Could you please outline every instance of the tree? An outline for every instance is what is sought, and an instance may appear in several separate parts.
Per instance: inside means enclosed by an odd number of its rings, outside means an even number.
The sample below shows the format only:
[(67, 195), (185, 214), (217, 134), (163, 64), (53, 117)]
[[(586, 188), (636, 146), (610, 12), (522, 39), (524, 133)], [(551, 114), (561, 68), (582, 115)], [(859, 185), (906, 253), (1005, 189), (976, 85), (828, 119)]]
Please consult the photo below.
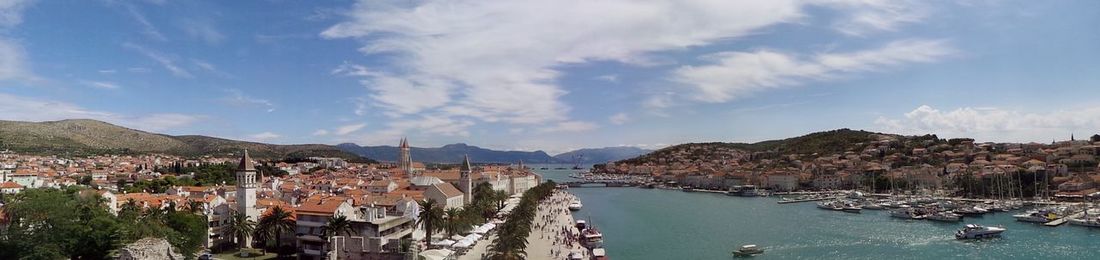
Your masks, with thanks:
[(419, 202), (418, 203), (421, 209), (420, 213), (417, 220), (417, 224), (423, 224), (425, 227), (427, 243), (430, 243), (434, 231), (440, 228), (436, 226), (442, 222), (443, 215), (443, 211), (434, 200), (426, 199)]
[(471, 228), (471, 224), (464, 209), (456, 208), (452, 208), (444, 211), (444, 216), (443, 221), (441, 226), (447, 234), (448, 236), (452, 236), (456, 234), (461, 233), (470, 229)]
[(255, 230), (256, 223), (243, 213), (238, 211), (232, 211), (230, 217), (228, 224), (227, 222), (226, 231), (227, 233), (238, 239), (238, 250), (240, 250), (247, 246), (245, 242), (247, 239)]
[(322, 229), (323, 234), (326, 238), (333, 236), (348, 235), (354, 233), (354, 229), (351, 227), (351, 223), (344, 215), (340, 215), (331, 219)]
[(265, 241), (264, 245), (267, 244), (266, 238), (274, 236), (276, 252), (281, 255), (281, 242), (281, 234), (293, 232), (296, 226), (296, 222), (290, 212), (284, 210), (280, 207), (276, 205), (269, 213), (262, 217), (261, 217), (257, 227), (257, 233), (263, 235)]

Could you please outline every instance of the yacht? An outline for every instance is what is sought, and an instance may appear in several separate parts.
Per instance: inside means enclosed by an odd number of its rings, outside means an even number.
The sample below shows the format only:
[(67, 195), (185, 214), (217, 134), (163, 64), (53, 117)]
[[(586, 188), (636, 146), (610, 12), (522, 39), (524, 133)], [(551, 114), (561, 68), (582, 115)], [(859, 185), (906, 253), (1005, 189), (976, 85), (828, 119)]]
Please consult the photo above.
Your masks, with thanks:
[(941, 211), (928, 216), (927, 219), (935, 221), (948, 222), (957, 222), (962, 220), (962, 216), (958, 214), (946, 211)]
[(909, 207), (901, 207), (901, 208), (890, 210), (891, 217), (906, 219), (923, 219), (928, 217), (919, 213), (917, 209)]
[(609, 258), (606, 255), (606, 250), (603, 248), (596, 248), (592, 250), (592, 259), (595, 260), (605, 260)]
[(955, 213), (960, 214), (966, 216), (978, 216), (989, 212), (989, 211), (981, 207), (977, 206), (972, 206), (974, 207), (961, 207), (954, 210)]
[(975, 224), (967, 224), (963, 229), (959, 229), (954, 236), (958, 239), (975, 239), (997, 237), (1007, 229), (1000, 227), (987, 227)]
[(763, 249), (758, 248), (756, 245), (744, 245), (732, 252), (734, 256), (741, 257), (747, 257), (756, 255), (764, 253)]
[(862, 207), (863, 209), (874, 210), (884, 210), (885, 208), (886, 207), (881, 204), (873, 202), (866, 202)]
[(603, 241), (602, 234), (593, 226), (587, 228), (581, 232), (581, 242), (584, 247), (592, 249), (595, 248), (601, 248), (603, 245)]
[(858, 213), (862, 210), (862, 206), (860, 206), (854, 203), (844, 203), (841, 205), (841, 209), (843, 212), (854, 213)]
[(754, 197), (759, 196), (759, 193), (757, 189), (754, 185), (746, 185), (744, 186), (743, 186), (739, 195), (743, 197)]
[(568, 205), (568, 209), (571, 211), (579, 211), (583, 206), (584, 205), (579, 202), (575, 201)]
[(838, 201), (822, 201), (817, 203), (817, 207), (821, 209), (831, 210), (835, 210), (838, 211), (844, 209), (840, 206)]
[(1067, 221), (1071, 224), (1080, 226), (1091, 227), (1100, 227), (1100, 209), (1091, 209), (1085, 211), (1084, 215), (1079, 218), (1071, 218)]
[(1034, 211), (1029, 211), (1023, 214), (1014, 215), (1013, 217), (1018, 221), (1026, 222), (1039, 223), (1046, 223), (1055, 220), (1059, 218), (1053, 211), (1043, 210), (1032, 210)]
[(583, 220), (576, 220), (576, 222), (575, 227), (579, 230), (584, 230), (586, 227), (586, 221), (582, 219)]

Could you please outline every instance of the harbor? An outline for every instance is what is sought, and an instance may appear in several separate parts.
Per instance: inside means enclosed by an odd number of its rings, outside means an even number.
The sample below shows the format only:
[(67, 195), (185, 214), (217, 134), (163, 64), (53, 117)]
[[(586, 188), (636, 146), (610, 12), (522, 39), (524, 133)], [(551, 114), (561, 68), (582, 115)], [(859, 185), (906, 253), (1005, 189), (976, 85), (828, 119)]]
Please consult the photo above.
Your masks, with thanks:
[[(748, 198), (729, 196), (720, 191), (694, 190), (687, 192), (670, 187), (649, 189), (636, 188), (581, 188), (568, 190), (584, 202), (584, 209), (574, 213), (576, 217), (603, 220), (600, 229), (607, 237), (603, 245), (618, 259), (728, 259), (737, 247), (750, 244), (758, 245), (765, 253), (754, 257), (764, 259), (787, 259), (802, 258), (825, 259), (869, 259), (892, 258), (910, 259), (917, 255), (926, 258), (1031, 259), (1089, 259), (1092, 253), (1100, 249), (1100, 229), (1071, 224), (1069, 219), (1076, 216), (1063, 217), (1062, 225), (1053, 228), (1054, 221), (1044, 224), (1019, 221), (1013, 216), (1027, 213), (1027, 208), (1038, 209), (1049, 206), (1047, 202), (1034, 203), (1040, 205), (1009, 211), (966, 216), (960, 222), (944, 222), (891, 217), (890, 210), (863, 210), (859, 215), (818, 209), (816, 202), (789, 203), (780, 204), (783, 197), (808, 196), (821, 193), (776, 193), (769, 196)], [(1000, 238), (977, 240), (958, 240), (954, 234), (967, 223), (1008, 229)], [(569, 181), (572, 171), (540, 171), (547, 179)], [(818, 201), (828, 201), (843, 193), (826, 193)], [(958, 202), (983, 203), (988, 200), (963, 199)], [(873, 199), (889, 198), (869, 194)]]

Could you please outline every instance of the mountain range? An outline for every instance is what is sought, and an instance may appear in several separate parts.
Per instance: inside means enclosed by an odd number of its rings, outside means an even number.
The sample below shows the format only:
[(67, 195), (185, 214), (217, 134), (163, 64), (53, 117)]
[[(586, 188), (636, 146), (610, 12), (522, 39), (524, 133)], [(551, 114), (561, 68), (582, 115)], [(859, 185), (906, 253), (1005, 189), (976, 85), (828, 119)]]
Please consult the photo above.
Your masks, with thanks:
[(254, 158), (279, 159), (291, 157), (339, 157), (354, 161), (365, 162), (370, 160), (338, 149), (331, 145), (315, 144), (280, 145), (241, 141), (198, 135), (186, 135), (176, 136), (146, 132), (88, 119), (71, 119), (67, 120), (39, 122), (5, 121), (0, 120), (0, 149), (32, 154), (65, 154), (74, 155), (158, 153), (185, 156), (221, 155), (233, 156), (246, 148)]

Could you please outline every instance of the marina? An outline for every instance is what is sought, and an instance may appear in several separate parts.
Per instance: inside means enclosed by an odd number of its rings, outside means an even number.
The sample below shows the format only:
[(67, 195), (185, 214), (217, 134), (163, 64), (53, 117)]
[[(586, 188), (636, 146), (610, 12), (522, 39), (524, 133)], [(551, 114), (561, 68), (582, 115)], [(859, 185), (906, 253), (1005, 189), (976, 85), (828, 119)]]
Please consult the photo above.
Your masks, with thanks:
[[(590, 217), (601, 221), (600, 230), (606, 238), (602, 245), (618, 259), (729, 259), (732, 251), (743, 245), (754, 245), (768, 252), (752, 257), (762, 259), (869, 259), (892, 258), (911, 259), (918, 254), (922, 258), (1033, 259), (1090, 259), (1092, 252), (1100, 251), (1100, 229), (1070, 224), (1052, 227), (1034, 223), (1017, 221), (1012, 215), (1025, 213), (1027, 208), (1005, 212), (977, 213), (962, 216), (962, 220), (954, 222), (933, 221), (890, 217), (890, 210), (875, 210), (865, 207), (859, 215), (818, 209), (816, 203), (781, 203), (783, 197), (810, 196), (815, 193), (774, 194), (770, 197), (743, 198), (704, 190), (688, 192), (667, 188), (646, 189), (640, 188), (585, 188), (568, 190), (584, 202), (584, 209), (574, 213), (578, 219)], [(954, 234), (968, 223), (989, 227), (1002, 227), (1006, 229), (999, 238), (972, 240), (958, 240)], [(976, 211), (974, 207), (961, 206), (983, 204), (988, 200), (966, 199), (957, 201), (956, 212)], [(540, 171), (547, 179), (567, 181), (572, 171)], [(839, 196), (847, 197), (838, 193), (806, 200), (825, 201)], [(876, 201), (880, 196), (866, 195)], [(1048, 205), (1052, 203), (1040, 202), (1033, 204)]]

